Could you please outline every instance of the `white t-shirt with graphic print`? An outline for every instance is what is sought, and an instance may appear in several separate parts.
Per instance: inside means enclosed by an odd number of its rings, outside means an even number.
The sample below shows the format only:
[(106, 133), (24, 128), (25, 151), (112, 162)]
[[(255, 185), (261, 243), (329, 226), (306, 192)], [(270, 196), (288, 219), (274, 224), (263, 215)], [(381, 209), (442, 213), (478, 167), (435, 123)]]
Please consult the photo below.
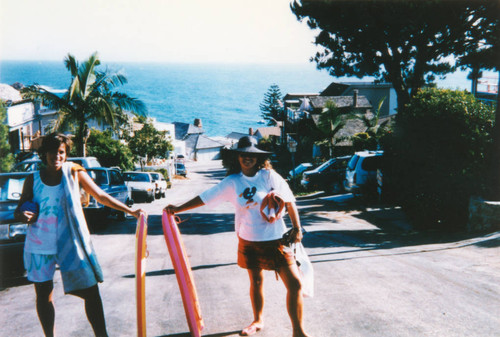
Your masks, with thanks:
[(286, 230), (286, 226), (282, 217), (273, 223), (267, 222), (262, 216), (260, 212), (260, 208), (262, 201), (271, 189), (275, 190), (283, 199), (286, 202), (294, 202), (295, 198), (287, 183), (278, 173), (273, 170), (261, 169), (252, 177), (245, 176), (242, 172), (225, 177), (220, 183), (204, 192), (200, 196), (201, 200), (208, 206), (218, 204), (224, 202), (229, 202), (235, 206), (235, 230), (237, 235), (243, 239), (249, 241), (267, 241), (280, 239)]

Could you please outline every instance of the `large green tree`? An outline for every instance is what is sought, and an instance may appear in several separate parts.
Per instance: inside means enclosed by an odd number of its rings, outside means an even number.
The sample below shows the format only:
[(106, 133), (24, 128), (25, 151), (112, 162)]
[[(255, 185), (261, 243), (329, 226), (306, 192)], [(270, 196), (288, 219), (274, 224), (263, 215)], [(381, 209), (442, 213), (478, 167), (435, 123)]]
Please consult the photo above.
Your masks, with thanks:
[(493, 147), (491, 151), (490, 150), (492, 163), (491, 167), (490, 180), (493, 186), (492, 193), (489, 197), (500, 200), (500, 98), (498, 94), (498, 88), (500, 88), (500, 1), (491, 1), (486, 5), (480, 2), (472, 2), (470, 6), (469, 21), (473, 24), (469, 25), (468, 38), (465, 44), (465, 53), (458, 58), (460, 65), (474, 69), (471, 73), (471, 80), (477, 80), (481, 75), (481, 69), (495, 70), (499, 75), (497, 89), (497, 103), (495, 117), (495, 123), (493, 131)]
[(66, 93), (61, 97), (36, 84), (26, 87), (21, 91), (24, 98), (32, 99), (38, 101), (47, 107), (58, 111), (58, 117), (52, 131), (70, 131), (75, 133), (75, 140), (78, 155), (83, 155), (86, 137), (85, 133), (87, 121), (94, 120), (100, 123), (108, 123), (114, 130), (118, 131), (120, 125), (127, 119), (125, 110), (140, 115), (145, 115), (146, 109), (144, 102), (114, 90), (117, 86), (127, 83), (126, 77), (121, 74), (107, 70), (103, 71), (96, 69), (100, 65), (99, 54), (95, 53), (81, 64), (69, 53), (63, 62), (71, 75), (71, 83)]
[(173, 151), (173, 147), (166, 137), (166, 132), (157, 130), (153, 124), (143, 119), (138, 119), (143, 122), (143, 127), (139, 130), (135, 131), (133, 136), (128, 139), (128, 145), (134, 156), (135, 160), (140, 162), (141, 166), (153, 159), (158, 158), (167, 158), (169, 151)]
[[(291, 5), (292, 12), (301, 20), (305, 20), (311, 29), (318, 29), (318, 34), (315, 39), (315, 44), (323, 48), (312, 58), (317, 64), (318, 68), (327, 68), (332, 76), (372, 76), (378, 79), (392, 83), (398, 98), (398, 109), (402, 109), (418, 91), (423, 86), (434, 81), (436, 76), (443, 75), (455, 70), (456, 65), (453, 57), (465, 54), (467, 43), (478, 36), (471, 33), (477, 31), (474, 25), (489, 10), (498, 12), (498, 1), (484, 0), (469, 1), (459, 0), (454, 1), (440, 0), (411, 0), (407, 1), (387, 0), (361, 0), (357, 1), (339, 0), (296, 0)], [(485, 11), (476, 11), (479, 6), (484, 6)]]
[(14, 160), (8, 140), (9, 130), (8, 126), (6, 122), (7, 116), (7, 112), (5, 107), (2, 101), (0, 99), (0, 159), (1, 157), (0, 164), (0, 172), (8, 172), (11, 168), (14, 162)]

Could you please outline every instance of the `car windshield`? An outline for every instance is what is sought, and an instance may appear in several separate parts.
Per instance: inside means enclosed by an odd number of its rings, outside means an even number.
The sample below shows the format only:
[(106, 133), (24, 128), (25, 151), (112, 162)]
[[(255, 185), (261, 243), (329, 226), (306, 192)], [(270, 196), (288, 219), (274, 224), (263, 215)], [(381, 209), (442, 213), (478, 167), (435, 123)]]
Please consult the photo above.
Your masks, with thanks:
[(26, 177), (0, 177), (0, 201), (15, 201), (20, 199), (25, 178)]
[(330, 164), (335, 160), (331, 159), (327, 161), (320, 165), (316, 170), (318, 171), (322, 171), (329, 166), (330, 166)]
[(348, 166), (347, 166), (349, 171), (353, 171), (354, 170), (359, 159), (359, 157), (358, 155), (354, 155), (351, 159), (348, 164)]
[(149, 174), (145, 173), (125, 173), (123, 176), (124, 180), (128, 181), (141, 182), (148, 182), (150, 181)]
[(92, 170), (90, 169), (86, 171), (88, 172), (90, 177), (94, 180), (97, 185), (103, 185), (108, 184), (108, 181), (106, 172), (103, 170)]

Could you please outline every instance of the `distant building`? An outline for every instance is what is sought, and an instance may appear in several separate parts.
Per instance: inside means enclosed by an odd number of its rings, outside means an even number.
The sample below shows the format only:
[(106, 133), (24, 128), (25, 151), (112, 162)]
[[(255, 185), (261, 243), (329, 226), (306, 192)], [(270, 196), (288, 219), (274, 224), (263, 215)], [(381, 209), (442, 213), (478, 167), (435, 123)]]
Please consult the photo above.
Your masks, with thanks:
[(397, 114), (397, 94), (391, 83), (358, 82), (343, 82), (339, 83), (333, 82), (319, 94), (322, 96), (353, 96), (354, 90), (358, 90), (358, 95), (365, 97), (375, 109), (378, 105), (379, 101), (383, 98), (385, 98), (380, 113), (380, 117)]

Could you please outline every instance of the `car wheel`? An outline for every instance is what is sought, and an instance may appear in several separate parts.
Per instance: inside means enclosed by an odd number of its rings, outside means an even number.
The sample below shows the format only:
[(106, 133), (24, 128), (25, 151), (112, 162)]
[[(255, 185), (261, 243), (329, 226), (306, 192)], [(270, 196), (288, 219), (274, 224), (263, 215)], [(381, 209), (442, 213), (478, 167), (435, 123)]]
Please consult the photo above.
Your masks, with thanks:
[(343, 187), (341, 183), (339, 182), (332, 182), (329, 187), (329, 191), (332, 194), (338, 194), (342, 192), (343, 192)]

